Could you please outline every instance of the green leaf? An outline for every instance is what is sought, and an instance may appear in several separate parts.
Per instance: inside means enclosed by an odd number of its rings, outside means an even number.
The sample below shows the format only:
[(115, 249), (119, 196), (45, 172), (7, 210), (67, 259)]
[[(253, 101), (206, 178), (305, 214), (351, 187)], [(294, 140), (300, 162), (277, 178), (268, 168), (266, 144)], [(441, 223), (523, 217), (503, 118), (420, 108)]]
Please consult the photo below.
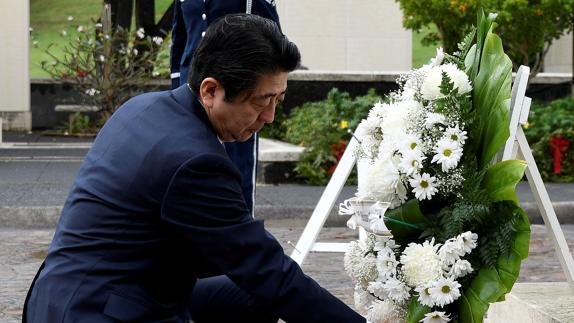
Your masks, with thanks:
[(385, 220), (385, 224), (391, 231), (394, 237), (397, 242), (404, 241), (414, 241), (419, 237), (421, 233), (428, 225), (428, 220), (422, 213), (419, 206), (419, 201), (416, 199), (412, 199), (402, 205), (392, 210), (386, 212), (385, 216), (399, 221), (404, 222), (418, 226), (421, 229), (416, 229), (409, 226), (403, 225), (394, 221)]
[(417, 298), (416, 297), (412, 297), (410, 302), (409, 305), (407, 315), (407, 323), (417, 323), (424, 318), (425, 314), (430, 313), (431, 309), (430, 307), (423, 305), (419, 303)]
[(477, 276), (474, 278), (469, 287), (464, 290), (461, 297), (458, 302), (461, 322), (482, 322), (482, 318), (488, 309), (488, 304), (503, 300), (506, 293), (510, 292), (519, 275), (522, 260), (528, 256), (528, 252), (530, 237), (530, 224), (527, 215), (521, 208), (517, 207), (514, 212), (519, 212), (520, 216), (519, 220), (513, 224), (517, 232), (513, 242), (512, 247), (509, 253), (498, 258), (495, 269), (480, 269)]
[(497, 270), (493, 269), (480, 269), (478, 273), (469, 286), (462, 292), (458, 303), (459, 305), (459, 314), (461, 322), (479, 323), (483, 321), (484, 315), (488, 309), (490, 303), (495, 302), (503, 296), (507, 291), (506, 287), (499, 276)]
[(516, 186), (521, 180), (523, 178), (524, 172), (527, 166), (526, 162), (521, 160), (507, 160), (491, 166), (487, 169), (482, 185), (482, 186), (486, 191), (493, 202), (508, 200), (514, 201), (518, 205), (518, 198), (515, 192)]
[(483, 167), (489, 163), (504, 144), (509, 135), (508, 124), (509, 126), (510, 93), (512, 77), (512, 64), (510, 60), (503, 50), (501, 39), (490, 31), (486, 37), (481, 55), (479, 71), (474, 81), (473, 96), (473, 106), (476, 116), (475, 128), (473, 131), (473, 136), (478, 142), (477, 156), (479, 164), (479, 167)]

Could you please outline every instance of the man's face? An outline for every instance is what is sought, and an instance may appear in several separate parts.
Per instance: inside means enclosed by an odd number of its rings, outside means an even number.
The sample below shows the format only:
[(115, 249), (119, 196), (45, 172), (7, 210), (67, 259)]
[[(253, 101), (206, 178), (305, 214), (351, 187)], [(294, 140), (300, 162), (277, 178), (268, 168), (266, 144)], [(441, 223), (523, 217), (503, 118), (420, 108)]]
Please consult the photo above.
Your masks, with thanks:
[(287, 72), (280, 72), (272, 74), (267, 74), (260, 77), (253, 92), (247, 99), (245, 94), (240, 94), (236, 96), (232, 102), (225, 101), (225, 90), (220, 85), (213, 93), (213, 99), (205, 106), (210, 120), (217, 132), (220, 139), (227, 142), (234, 141), (246, 141), (256, 132), (260, 131), (266, 123), (273, 123), (276, 105), (284, 100), (287, 87)]

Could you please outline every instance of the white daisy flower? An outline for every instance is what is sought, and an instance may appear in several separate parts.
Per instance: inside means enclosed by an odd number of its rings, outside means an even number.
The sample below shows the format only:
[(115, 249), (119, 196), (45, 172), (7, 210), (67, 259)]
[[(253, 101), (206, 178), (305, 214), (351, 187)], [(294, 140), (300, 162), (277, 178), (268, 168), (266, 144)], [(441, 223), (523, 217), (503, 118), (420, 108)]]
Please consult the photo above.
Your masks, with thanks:
[(437, 306), (442, 307), (455, 301), (460, 297), (460, 290), (461, 286), (458, 282), (451, 278), (443, 278), (441, 277), (434, 285), (433, 287), (429, 288), (429, 293), (434, 302)]
[(440, 278), (443, 272), (442, 263), (440, 258), (437, 254), (437, 250), (440, 246), (440, 244), (434, 245), (434, 238), (430, 241), (426, 241), (422, 244), (410, 243), (405, 249), (400, 257), (400, 261), (403, 266), (402, 268), (406, 283), (410, 286), (414, 287), (434, 281)]
[(422, 175), (418, 174), (414, 174), (410, 180), (409, 178), (409, 183), (413, 189), (412, 192), (415, 193), (415, 197), (419, 200), (423, 200), (426, 199), (430, 200), (432, 196), (438, 192), (438, 190), (435, 186), (436, 182), (436, 178), (431, 176), (427, 173), (423, 173)]
[(388, 295), (389, 299), (390, 299), (398, 303), (403, 303), (409, 299), (410, 295), (410, 288), (403, 282), (393, 277), (391, 277), (385, 281), (383, 286), (384, 290)]
[(84, 27), (80, 25), (80, 26), (77, 27), (77, 32), (82, 33), (84, 31)]
[(133, 54), (137, 56), (139, 52), (135, 47), (133, 50)]
[(460, 257), (464, 255), (464, 251), (459, 243), (457, 238), (451, 238), (444, 243), (440, 248), (438, 254), (441, 259), (445, 265), (449, 266), (455, 263)]
[(73, 21), (74, 19), (74, 17), (72, 16), (68, 16), (67, 19), (69, 21)]
[(460, 129), (458, 125), (454, 126), (456, 127), (449, 127), (446, 129), (444, 138), (446, 138), (452, 141), (457, 143), (460, 147), (464, 146), (464, 144), (467, 138), (467, 132)]
[(145, 32), (144, 28), (142, 28), (140, 27), (136, 32), (137, 37), (141, 39), (143, 39), (145, 36)]
[(449, 274), (451, 278), (455, 279), (466, 276), (468, 274), (473, 272), (473, 269), (470, 263), (466, 260), (457, 260), (452, 267), (449, 273)]
[(401, 161), (399, 165), (399, 169), (407, 175), (410, 176), (419, 172), (423, 166), (422, 162), (427, 158), (419, 151), (409, 151), (402, 154)]
[(105, 62), (105, 58), (104, 55), (99, 55), (99, 61), (101, 62)]
[(434, 163), (441, 164), (442, 171), (445, 172), (456, 167), (461, 158), (463, 153), (463, 149), (455, 142), (451, 141), (446, 138), (442, 138), (437, 144), (434, 149), (435, 154), (431, 162)]
[(475, 247), (476, 249), (477, 243), (478, 235), (469, 231), (467, 231), (458, 236), (461, 240), (462, 248), (463, 248), (465, 253), (470, 253)]
[(450, 321), (450, 317), (445, 312), (439, 311), (434, 311), (436, 312), (427, 313), (424, 318), (419, 321), (419, 322), (426, 323), (446, 323)]
[(429, 283), (430, 284), (423, 284), (416, 287), (415, 290), (418, 294), (418, 300), (420, 304), (430, 307), (433, 307), (435, 304), (431, 296), (430, 295), (429, 288), (433, 285)]
[(439, 113), (432, 113), (432, 112), (427, 114), (425, 122), (425, 126), (428, 130), (429, 129), (433, 128), (435, 124), (444, 124), (446, 120), (445, 116)]
[(67, 31), (66, 30), (62, 30), (60, 34), (62, 35), (60, 36), (66, 37), (67, 35)]
[(401, 153), (416, 152), (422, 152), (423, 148), (422, 142), (418, 136), (413, 134), (406, 134), (401, 140), (399, 144), (399, 149)]

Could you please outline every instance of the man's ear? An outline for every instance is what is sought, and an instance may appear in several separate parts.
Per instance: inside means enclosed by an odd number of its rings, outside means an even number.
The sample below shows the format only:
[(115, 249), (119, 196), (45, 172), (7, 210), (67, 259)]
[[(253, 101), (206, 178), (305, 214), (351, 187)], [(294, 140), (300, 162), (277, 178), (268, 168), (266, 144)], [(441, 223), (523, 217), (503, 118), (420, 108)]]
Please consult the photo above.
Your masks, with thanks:
[(215, 99), (219, 91), (223, 90), (221, 83), (212, 77), (208, 77), (203, 80), (200, 86), (199, 92), (200, 100), (203, 104), (205, 108), (212, 108), (214, 104)]

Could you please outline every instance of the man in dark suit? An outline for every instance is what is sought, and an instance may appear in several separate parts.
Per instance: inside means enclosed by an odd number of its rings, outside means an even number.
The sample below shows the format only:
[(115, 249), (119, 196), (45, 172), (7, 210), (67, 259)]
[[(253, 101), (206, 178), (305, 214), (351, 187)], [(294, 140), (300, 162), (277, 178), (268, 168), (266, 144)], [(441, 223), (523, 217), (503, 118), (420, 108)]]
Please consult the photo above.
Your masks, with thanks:
[[(241, 13), (251, 13), (275, 21), (279, 26), (279, 20), (274, 0), (174, 0), (174, 16), (172, 34), (172, 42), (170, 60), (172, 87), (174, 89), (186, 83), (191, 68), (193, 55), (207, 28), (210, 24), (226, 14)], [(244, 142), (237, 141), (224, 143), (227, 152), (231, 160), (239, 170), (243, 178), (242, 184), (243, 194), (248, 208), (253, 215), (255, 200), (258, 135), (256, 133)]]
[(288, 322), (365, 322), (363, 318), (337, 299), (302, 272), (298, 265), (285, 255), (280, 245), (264, 228), (263, 223), (252, 219), (242, 195), (240, 174), (228, 157), (221, 142), (245, 141), (273, 119), (276, 105), (285, 95), (288, 75), (300, 62), (300, 53), (272, 21), (253, 15), (238, 14), (224, 17), (209, 28), (196, 53), (189, 83), (171, 91), (144, 94), (131, 99), (116, 112), (101, 130), (80, 169), (64, 208), (51, 246), (44, 264), (32, 285), (24, 310), (26, 322), (224, 322), (276, 322), (280, 317)]

